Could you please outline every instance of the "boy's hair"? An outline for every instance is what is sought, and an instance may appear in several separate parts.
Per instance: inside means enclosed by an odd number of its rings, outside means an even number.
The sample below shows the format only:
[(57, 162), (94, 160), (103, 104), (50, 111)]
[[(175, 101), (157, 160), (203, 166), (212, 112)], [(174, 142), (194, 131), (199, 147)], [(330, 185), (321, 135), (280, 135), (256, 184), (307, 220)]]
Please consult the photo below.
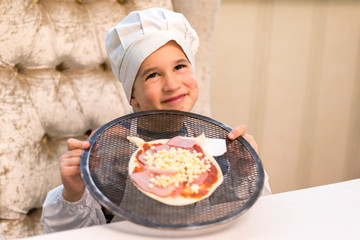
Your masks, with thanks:
[(195, 53), (197, 52), (199, 41), (196, 31), (192, 28), (187, 20), (182, 14), (160, 8), (151, 8), (145, 10), (132, 12), (117, 25), (109, 30), (105, 42), (107, 54), (115, 77), (121, 82), (127, 98), (130, 103), (133, 85), (138, 71), (143, 61), (151, 54), (171, 40), (176, 41), (183, 50), (191, 64), (195, 67)]

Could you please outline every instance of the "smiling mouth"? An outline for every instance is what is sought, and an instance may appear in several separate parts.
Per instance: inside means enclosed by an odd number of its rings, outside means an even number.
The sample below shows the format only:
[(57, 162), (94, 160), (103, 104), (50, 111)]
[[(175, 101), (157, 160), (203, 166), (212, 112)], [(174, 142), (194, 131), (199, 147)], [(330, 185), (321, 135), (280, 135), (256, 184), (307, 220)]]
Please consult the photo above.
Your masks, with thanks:
[(171, 98), (169, 98), (163, 101), (162, 103), (171, 104), (173, 104), (183, 101), (186, 95), (187, 94), (182, 94)]

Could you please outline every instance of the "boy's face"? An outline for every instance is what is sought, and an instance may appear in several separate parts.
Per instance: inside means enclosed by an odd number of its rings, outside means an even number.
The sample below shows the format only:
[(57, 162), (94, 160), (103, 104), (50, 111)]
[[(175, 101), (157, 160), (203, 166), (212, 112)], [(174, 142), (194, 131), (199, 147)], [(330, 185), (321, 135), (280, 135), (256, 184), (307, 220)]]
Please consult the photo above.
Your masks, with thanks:
[(132, 96), (130, 104), (139, 111), (150, 110), (172, 110), (191, 111), (198, 97), (198, 87), (192, 67), (181, 47), (175, 41), (170, 41), (146, 58), (141, 65), (137, 74), (133, 88)]

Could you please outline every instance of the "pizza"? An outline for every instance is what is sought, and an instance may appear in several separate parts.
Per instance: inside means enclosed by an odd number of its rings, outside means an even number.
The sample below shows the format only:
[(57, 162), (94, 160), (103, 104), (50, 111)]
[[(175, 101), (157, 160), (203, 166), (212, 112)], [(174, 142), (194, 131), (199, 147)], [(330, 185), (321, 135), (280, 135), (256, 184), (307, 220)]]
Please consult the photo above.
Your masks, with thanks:
[(202, 147), (206, 140), (205, 134), (203, 134), (196, 138), (187, 138), (179, 136), (169, 139), (163, 139), (146, 142), (143, 139), (135, 137), (129, 137), (127, 138), (139, 148), (133, 153), (129, 162), (129, 176), (136, 187), (143, 193), (149, 197), (167, 205), (176, 206), (181, 206), (195, 203), (210, 196), (223, 181), (223, 177), (222, 172), (216, 160), (208, 153)]

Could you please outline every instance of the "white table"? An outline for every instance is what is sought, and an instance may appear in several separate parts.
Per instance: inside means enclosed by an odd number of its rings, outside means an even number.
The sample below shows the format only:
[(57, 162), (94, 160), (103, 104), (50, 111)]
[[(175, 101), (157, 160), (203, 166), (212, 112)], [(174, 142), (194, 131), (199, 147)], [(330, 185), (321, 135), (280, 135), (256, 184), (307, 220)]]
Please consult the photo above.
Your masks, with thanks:
[[(182, 232), (180, 238), (178, 234), (176, 240), (191, 239), (207, 240), (252, 239), (292, 239), (317, 239), (344, 239), (348, 240), (353, 239), (360, 239), (360, 179), (317, 187), (271, 195), (259, 198), (255, 205), (237, 219), (231, 224), (211, 231), (203, 232)], [(89, 240), (96, 239), (118, 239), (135, 240), (170, 239), (174, 232), (161, 231), (145, 228), (126, 221), (106, 225), (68, 231), (29, 238), (27, 239), (36, 240), (56, 240), (85, 239)]]

